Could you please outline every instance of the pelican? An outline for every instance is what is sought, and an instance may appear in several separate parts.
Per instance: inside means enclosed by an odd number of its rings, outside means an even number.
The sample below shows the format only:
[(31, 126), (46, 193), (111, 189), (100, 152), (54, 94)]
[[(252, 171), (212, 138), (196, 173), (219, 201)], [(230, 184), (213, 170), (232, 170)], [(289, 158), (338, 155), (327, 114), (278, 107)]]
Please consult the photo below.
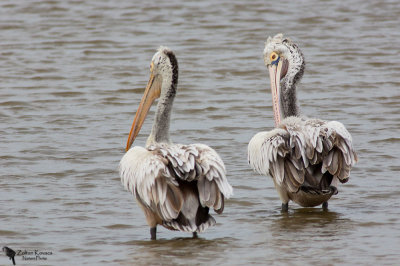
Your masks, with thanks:
[(314, 207), (322, 204), (323, 209), (328, 209), (328, 199), (338, 192), (337, 187), (339, 183), (346, 183), (349, 179), (350, 171), (352, 167), (358, 160), (352, 144), (352, 137), (342, 123), (335, 121), (328, 121), (317, 119), (312, 119), (300, 116), (296, 95), (296, 86), (302, 77), (305, 67), (304, 56), (296, 44), (281, 34), (277, 34), (274, 38), (267, 38), (263, 54), (265, 64), (269, 70), (272, 94), (275, 128), (270, 131), (257, 133), (250, 141), (248, 147), (248, 160), (251, 167), (258, 173), (271, 176), (282, 203), (282, 211), (287, 212), (290, 199), (303, 207)]
[[(178, 80), (178, 63), (173, 51), (166, 47), (160, 47), (153, 57), (150, 66), (150, 77), (137, 111), (129, 134), (125, 154), (119, 163), (119, 172), (123, 186), (135, 196), (138, 205), (142, 208), (149, 226), (151, 239), (156, 239), (157, 225), (161, 225), (168, 229), (194, 233), (193, 237), (216, 223), (215, 219), (209, 214), (209, 208), (213, 208), (218, 215), (224, 211), (224, 198), (230, 198), (233, 190), (226, 177), (226, 170), (223, 162), (215, 150), (204, 144), (196, 144), (184, 145), (171, 143), (169, 132), (170, 119), (173, 102), (176, 93)], [(148, 112), (152, 104), (156, 98), (160, 98), (158, 102), (153, 125), (145, 147), (135, 146), (131, 147), (141, 128)]]

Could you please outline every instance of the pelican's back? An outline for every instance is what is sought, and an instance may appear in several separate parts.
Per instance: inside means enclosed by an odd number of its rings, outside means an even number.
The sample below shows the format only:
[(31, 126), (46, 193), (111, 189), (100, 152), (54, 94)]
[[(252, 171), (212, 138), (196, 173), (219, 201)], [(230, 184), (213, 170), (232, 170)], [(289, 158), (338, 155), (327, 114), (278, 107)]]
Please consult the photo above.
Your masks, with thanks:
[(344, 183), (348, 181), (351, 168), (357, 160), (357, 156), (353, 148), (351, 136), (341, 123), (334, 121), (328, 122), (316, 119), (305, 119), (297, 117), (288, 117), (282, 121), (278, 128), (268, 132), (261, 132), (255, 135), (251, 140), (248, 147), (248, 160), (253, 169), (261, 174), (271, 175), (283, 201), (290, 199), (303, 206), (316, 206), (328, 200), (333, 194), (337, 193), (336, 187), (338, 182)]
[(216, 222), (209, 212), (209, 208), (213, 208), (218, 213), (222, 213), (224, 206), (224, 197), (229, 198), (232, 194), (232, 188), (227, 181), (225, 167), (221, 159), (215, 151), (209, 147), (201, 144), (183, 145), (176, 144), (172, 145), (158, 144), (147, 148), (133, 147), (127, 152), (120, 162), (120, 172), (121, 180), (125, 188), (133, 193), (144, 211), (150, 227), (160, 224), (170, 229), (191, 232), (201, 232)]

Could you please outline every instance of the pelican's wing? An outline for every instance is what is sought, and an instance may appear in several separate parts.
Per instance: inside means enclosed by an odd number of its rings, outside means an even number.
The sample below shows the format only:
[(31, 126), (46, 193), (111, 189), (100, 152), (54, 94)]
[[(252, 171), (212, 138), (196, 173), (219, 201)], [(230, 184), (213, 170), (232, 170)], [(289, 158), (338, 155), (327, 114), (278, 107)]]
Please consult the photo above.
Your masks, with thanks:
[(233, 191), (232, 187), (228, 182), (226, 176), (226, 171), (225, 166), (222, 160), (215, 150), (203, 144), (195, 144), (190, 145), (199, 151), (199, 155), (196, 161), (196, 170), (198, 174), (198, 181), (197, 185), (199, 192), (200, 201), (203, 206), (213, 207), (217, 213), (222, 213), (224, 206), (224, 197), (229, 198), (233, 195)]
[(232, 188), (227, 181), (225, 167), (221, 159), (215, 151), (209, 147), (201, 144), (185, 145), (168, 145), (162, 144), (155, 146), (151, 146), (147, 149), (140, 147), (133, 147), (125, 154), (120, 163), (120, 172), (121, 180), (125, 188), (139, 197), (141, 202), (153, 210), (158, 212), (161, 218), (166, 221), (177, 218), (184, 202), (182, 192), (179, 188), (179, 184), (180, 180), (190, 182), (197, 181), (200, 203), (204, 206), (213, 207), (217, 213), (222, 213), (224, 205), (224, 196), (228, 198), (232, 195)]
[(176, 179), (180, 179), (188, 182), (197, 181), (200, 202), (202, 206), (213, 207), (216, 212), (220, 214), (223, 210), (224, 204), (224, 197), (229, 198), (232, 194), (232, 187), (228, 182), (226, 176), (226, 170), (223, 162), (217, 153), (211, 148), (202, 144), (197, 144), (185, 145), (176, 144), (172, 145), (158, 145), (153, 147), (149, 147), (150, 150), (158, 150), (163, 157), (168, 160), (167, 166), (170, 172)]
[(261, 174), (267, 175), (267, 174), (271, 175), (280, 187), (283, 183), (292, 192), (298, 191), (299, 187), (304, 183), (304, 165), (301, 152), (298, 157), (291, 147), (291, 139), (293, 139), (293, 145), (303, 145), (304, 139), (300, 136), (291, 136), (288, 131), (280, 128), (277, 128), (268, 132), (261, 132), (255, 135), (250, 141), (248, 147), (248, 159), (249, 163), (254, 170)]
[(168, 221), (177, 218), (181, 209), (183, 204), (183, 200), (181, 192), (177, 188), (178, 184), (174, 178), (169, 172), (167, 167), (168, 161), (158, 154), (141, 147), (135, 146), (128, 151), (123, 157), (120, 162), (119, 169), (122, 183), (126, 189), (135, 194), (135, 195), (142, 204), (156, 212), (163, 220)]
[[(261, 132), (255, 135), (251, 140), (248, 147), (248, 159), (250, 164), (254, 170), (261, 174), (270, 174), (280, 186), (284, 184), (290, 192), (296, 192), (304, 184), (319, 184), (323, 174), (327, 171), (334, 177), (343, 183), (347, 181), (349, 176), (350, 170), (357, 160), (357, 156), (353, 149), (351, 136), (342, 124), (335, 121), (327, 122), (320, 120), (303, 120), (299, 118), (288, 118), (283, 121), (285, 129), (281, 128), (277, 128), (268, 132)], [(323, 165), (319, 168), (315, 166), (319, 164)], [(315, 173), (316, 168), (321, 173)]]
[(326, 122), (321, 120), (314, 119), (305, 121), (305, 131), (308, 135), (307, 137), (310, 143), (307, 154), (307, 158), (309, 159), (311, 164), (322, 162), (322, 167), (321, 172), (324, 173), (327, 171), (341, 182), (344, 183), (348, 181), (351, 168), (358, 160), (356, 152), (354, 150), (352, 142), (352, 137), (342, 123), (335, 121)]

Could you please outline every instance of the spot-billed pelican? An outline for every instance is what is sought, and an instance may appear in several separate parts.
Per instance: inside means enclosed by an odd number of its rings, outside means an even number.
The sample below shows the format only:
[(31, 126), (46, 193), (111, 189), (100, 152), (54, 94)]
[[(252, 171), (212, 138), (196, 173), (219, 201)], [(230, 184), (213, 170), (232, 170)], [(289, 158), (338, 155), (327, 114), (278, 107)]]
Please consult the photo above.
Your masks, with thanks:
[(316, 119), (311, 119), (300, 116), (296, 95), (296, 85), (302, 77), (305, 67), (304, 57), (297, 45), (287, 38), (284, 38), (282, 34), (278, 34), (274, 38), (268, 37), (263, 54), (265, 64), (269, 70), (273, 103), (274, 118), (276, 128), (267, 132), (260, 132), (251, 139), (248, 148), (248, 161), (252, 168), (259, 173), (271, 176), (282, 203), (282, 211), (288, 211), (288, 202), (291, 200), (304, 207), (313, 207), (321, 204), (325, 210), (328, 206), (328, 201), (332, 195), (337, 194), (337, 186), (339, 182), (343, 183), (348, 182), (351, 168), (357, 161), (357, 156), (353, 148), (352, 137), (341, 122), (333, 121), (327, 121)]
[[(161, 225), (171, 230), (178, 230), (188, 232), (192, 232), (194, 237), (199, 233), (216, 223), (214, 219), (209, 213), (209, 208), (213, 208), (217, 214), (222, 213), (224, 208), (224, 198), (229, 198), (232, 194), (232, 188), (226, 177), (226, 170), (223, 162), (215, 150), (203, 144), (196, 144), (184, 145), (171, 143), (169, 134), (170, 116), (174, 98), (176, 93), (178, 80), (178, 63), (174, 53), (166, 47), (160, 47), (153, 57), (151, 63), (149, 80), (135, 116), (127, 142), (126, 153), (120, 161), (119, 170), (123, 186), (134, 194), (138, 203), (144, 212), (148, 224), (150, 228), (151, 239), (156, 239), (156, 226)], [(151, 132), (147, 140), (145, 148), (138, 146), (131, 147), (141, 128), (149, 109), (156, 98), (160, 98), (158, 102), (155, 118)]]

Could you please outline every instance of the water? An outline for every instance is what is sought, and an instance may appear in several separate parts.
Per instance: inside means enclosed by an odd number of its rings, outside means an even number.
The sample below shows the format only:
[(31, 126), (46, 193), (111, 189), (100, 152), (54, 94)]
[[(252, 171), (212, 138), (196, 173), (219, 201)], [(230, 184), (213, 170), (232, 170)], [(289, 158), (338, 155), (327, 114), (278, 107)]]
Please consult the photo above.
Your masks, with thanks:
[[(360, 264), (367, 265), (398, 264), (400, 241), (399, 175), (400, 167), (400, 94), (399, 29), (400, 1), (290, 1), (286, 3), (256, 1), (170, 1), (158, 4), (146, 1), (17, 1), (5, 0), (0, 3), (0, 228), (1, 244), (19, 250), (53, 252), (42, 261), (24, 261), (21, 255), (16, 257), (17, 264), (64, 265), (144, 265), (165, 264), (178, 265), (197, 264), (246, 265), (251, 264)], [(235, 194), (227, 203), (223, 215), (215, 215), (218, 224), (193, 240), (187, 234), (159, 228), (158, 241), (149, 241), (149, 232), (143, 214), (129, 193), (123, 190), (117, 169), (134, 115), (148, 78), (150, 59), (159, 45), (167, 45), (176, 52), (180, 69), (179, 86), (172, 117), (171, 136), (176, 143), (202, 142), (216, 149), (225, 162)], [(268, 74), (261, 57), (266, 37), (282, 31), (302, 48), (307, 63), (305, 75), (298, 90), (303, 114), (342, 121), (352, 134), (360, 161), (353, 169), (350, 180), (330, 202), (330, 212), (322, 212), (320, 208), (302, 208), (292, 203), (288, 214), (280, 214), (280, 201), (270, 178), (253, 174), (246, 161), (247, 143), (256, 132), (272, 129), (273, 121)], [(154, 107), (134, 144), (143, 145), (150, 131)], [(5, 256), (0, 256), (0, 264), (10, 264)]]

